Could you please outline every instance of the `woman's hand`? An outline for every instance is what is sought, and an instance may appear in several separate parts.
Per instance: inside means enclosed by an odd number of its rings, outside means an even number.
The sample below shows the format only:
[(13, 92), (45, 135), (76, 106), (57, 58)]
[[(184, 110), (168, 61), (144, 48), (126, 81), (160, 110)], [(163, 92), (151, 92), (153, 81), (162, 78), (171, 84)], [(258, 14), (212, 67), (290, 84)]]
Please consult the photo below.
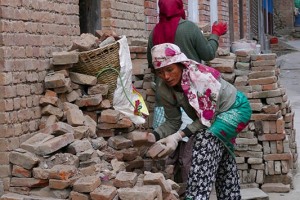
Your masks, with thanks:
[(164, 150), (158, 154), (158, 156), (159, 158), (167, 156), (173, 152), (174, 152), (178, 145), (178, 143), (181, 139), (182, 141), (182, 136), (184, 135), (182, 131), (179, 131), (171, 135), (167, 136), (167, 137), (160, 140), (158, 142), (165, 145), (164, 148)]
[(212, 27), (212, 34), (214, 34), (220, 36), (226, 34), (227, 30), (227, 23), (225, 22), (214, 22), (213, 26)]

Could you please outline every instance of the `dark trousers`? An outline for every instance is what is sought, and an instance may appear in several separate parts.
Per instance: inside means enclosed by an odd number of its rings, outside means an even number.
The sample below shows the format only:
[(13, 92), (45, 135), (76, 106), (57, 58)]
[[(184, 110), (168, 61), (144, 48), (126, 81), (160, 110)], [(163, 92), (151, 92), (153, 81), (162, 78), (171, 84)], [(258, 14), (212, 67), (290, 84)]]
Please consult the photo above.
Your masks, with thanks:
[(186, 199), (195, 200), (209, 200), (210, 194), (214, 183), (218, 199), (227, 200), (240, 200), (241, 198), (239, 182), (239, 177), (236, 163), (234, 158), (228, 151), (221, 141), (216, 137), (209, 132), (205, 131), (200, 133), (198, 133), (195, 138), (195, 142), (193, 148), (192, 158), (192, 162), (188, 179), (187, 187), (186, 192)]

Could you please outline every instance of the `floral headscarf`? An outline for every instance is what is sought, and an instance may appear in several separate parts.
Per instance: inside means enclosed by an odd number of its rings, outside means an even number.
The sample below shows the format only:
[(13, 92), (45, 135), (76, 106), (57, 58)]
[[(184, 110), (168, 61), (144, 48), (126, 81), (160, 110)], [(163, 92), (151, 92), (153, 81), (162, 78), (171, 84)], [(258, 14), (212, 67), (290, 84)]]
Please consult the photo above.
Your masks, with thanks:
[(184, 53), (181, 52), (179, 47), (174, 44), (168, 43), (164, 43), (159, 45), (154, 46), (151, 50), (153, 66), (156, 69), (164, 67), (174, 63), (182, 63), (185, 67), (183, 70), (181, 82), (181, 86), (184, 92), (188, 99), (189, 103), (195, 110), (202, 124), (207, 125), (205, 126), (210, 127), (215, 114), (216, 105), (219, 95), (221, 84), (218, 80), (220, 77), (220, 73), (215, 69), (202, 64), (196, 62), (187, 58)]

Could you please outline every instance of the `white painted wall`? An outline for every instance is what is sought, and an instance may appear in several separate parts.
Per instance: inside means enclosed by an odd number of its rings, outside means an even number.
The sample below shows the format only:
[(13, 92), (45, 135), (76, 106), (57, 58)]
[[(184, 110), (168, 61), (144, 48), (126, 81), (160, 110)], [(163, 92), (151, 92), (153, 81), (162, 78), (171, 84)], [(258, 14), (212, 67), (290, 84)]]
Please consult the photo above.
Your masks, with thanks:
[(210, 0), (210, 22), (212, 27), (212, 24), (216, 21), (218, 21), (218, 7), (217, 0)]
[(188, 0), (188, 18), (189, 20), (194, 22), (194, 23), (198, 24), (199, 20), (199, 13), (198, 0)]

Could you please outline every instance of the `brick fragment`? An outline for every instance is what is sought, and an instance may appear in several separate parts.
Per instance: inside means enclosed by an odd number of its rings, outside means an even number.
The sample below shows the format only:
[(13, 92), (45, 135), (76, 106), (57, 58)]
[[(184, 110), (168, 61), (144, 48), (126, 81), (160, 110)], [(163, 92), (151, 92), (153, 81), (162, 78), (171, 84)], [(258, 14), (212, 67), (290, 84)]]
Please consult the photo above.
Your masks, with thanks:
[(71, 191), (70, 196), (71, 199), (74, 200), (90, 200), (90, 195), (88, 194), (81, 193), (73, 191)]
[(67, 122), (67, 123), (71, 125), (72, 126), (80, 126), (84, 125), (84, 121), (85, 119), (83, 113), (80, 109), (70, 109), (66, 112)]
[(113, 183), (114, 186), (118, 188), (124, 188), (128, 187), (131, 188), (136, 184), (137, 180), (138, 177), (136, 173), (132, 172), (130, 172), (120, 171), (117, 175)]
[(132, 140), (132, 141), (135, 146), (151, 144), (155, 143), (156, 140), (155, 139), (154, 135), (148, 132), (134, 131), (133, 131), (128, 134), (128, 138)]
[(252, 54), (251, 56), (251, 60), (257, 61), (260, 60), (275, 60), (277, 58), (277, 54), (273, 53), (268, 53), (270, 54)]
[[(148, 200), (154, 200), (159, 199), (157, 200), (162, 200), (162, 196), (161, 191), (158, 190), (157, 187), (149, 186), (139, 186), (141, 187), (127, 188), (119, 188), (117, 191), (119, 195), (120, 199), (125, 200), (139, 199)], [(160, 198), (156, 198), (160, 196)]]
[(121, 113), (119, 111), (111, 109), (106, 109), (101, 112), (101, 115), (99, 119), (99, 122), (107, 123), (111, 123), (113, 124), (118, 122), (120, 118)]
[(70, 72), (70, 75), (69, 73), (72, 82), (82, 85), (88, 85), (93, 86), (97, 84), (97, 77), (84, 74), (74, 72)]
[(292, 159), (292, 155), (290, 153), (287, 153), (283, 154), (270, 154), (264, 155), (263, 159), (267, 161), (282, 160), (290, 160)]
[(10, 163), (20, 166), (28, 170), (32, 169), (34, 167), (38, 164), (40, 160), (37, 156), (32, 153), (22, 149), (16, 149), (16, 150), (11, 152), (9, 156)]
[(53, 115), (57, 116), (58, 119), (62, 118), (63, 114), (63, 112), (60, 108), (52, 106), (53, 105), (48, 105), (44, 107), (43, 107), (41, 111), (42, 115)]
[(145, 185), (151, 185), (156, 184), (161, 186), (163, 192), (166, 193), (170, 193), (172, 189), (170, 184), (167, 182), (163, 174), (161, 173), (147, 173), (144, 178), (144, 181), (143, 181)]
[(248, 82), (250, 86), (253, 85), (265, 85), (275, 83), (277, 82), (277, 77), (275, 76), (271, 77), (260, 78), (254, 79), (249, 79)]
[(49, 179), (66, 180), (67, 180), (76, 174), (77, 170), (77, 168), (75, 166), (71, 165), (55, 165), (48, 171), (49, 173)]
[(271, 193), (271, 192), (280, 193), (288, 193), (290, 190), (290, 184), (286, 185), (285, 185), (282, 183), (266, 183), (262, 185), (261, 188), (264, 192)]
[(147, 153), (148, 156), (152, 158), (158, 157), (156, 156), (165, 149), (165, 145), (161, 143), (154, 143), (150, 148)]
[(284, 135), (286, 134), (262, 134), (264, 135), (259, 135), (258, 138), (259, 141), (271, 141), (284, 140), (286, 136)]
[(21, 178), (27, 178), (31, 177), (32, 173), (31, 174), (31, 170), (26, 169), (20, 166), (14, 165), (13, 164), (12, 172), (12, 176), (13, 176)]
[(50, 89), (57, 88), (65, 86), (65, 84), (66, 80), (64, 75), (60, 73), (51, 73), (47, 74), (44, 81), (45, 84), (45, 88)]
[(113, 148), (119, 150), (127, 148), (132, 147), (132, 145), (133, 145), (131, 140), (127, 139), (124, 137), (120, 135), (116, 135), (118, 136), (110, 137), (108, 140), (108, 145)]
[(69, 180), (61, 180), (53, 179), (49, 179), (49, 188), (54, 189), (62, 190), (69, 187), (71, 184), (70, 185), (71, 181)]
[(113, 186), (105, 185), (100, 185), (100, 186), (90, 193), (91, 197), (92, 200), (97, 200), (101, 199), (102, 200), (110, 200), (114, 199), (114, 198), (117, 194), (117, 188)]
[(97, 45), (98, 38), (92, 34), (90, 33), (84, 33), (80, 35), (80, 37), (75, 40), (73, 40), (73, 44), (72, 45), (71, 50), (76, 50), (76, 49), (81, 52), (83, 51), (87, 51), (95, 48)]
[(100, 186), (101, 182), (100, 178), (96, 176), (84, 176), (86, 177), (82, 177), (77, 180), (76, 181), (73, 185), (73, 190), (77, 192), (85, 193), (94, 191), (96, 188)]
[(234, 72), (235, 65), (234, 60), (231, 60), (219, 58), (216, 58), (212, 60), (211, 59), (210, 63), (212, 67), (216, 69), (222, 73), (230, 73)]
[(62, 65), (73, 64), (77, 63), (79, 59), (78, 58), (78, 52), (74, 51), (68, 51), (70, 52), (64, 51), (60, 52), (54, 52), (52, 53), (52, 57), (53, 65)]
[(10, 186), (15, 187), (29, 187), (31, 188), (44, 187), (48, 186), (48, 180), (37, 179), (33, 178), (20, 178), (12, 177), (11, 179)]
[(58, 122), (41, 130), (38, 132), (42, 133), (54, 135), (56, 136), (65, 134), (66, 133), (74, 133), (74, 130), (72, 126), (66, 123), (62, 122)]
[(51, 169), (44, 169), (39, 167), (35, 167), (34, 169), (33, 167), (32, 173), (34, 178), (39, 179), (49, 179), (49, 170)]
[(88, 93), (89, 95), (102, 94), (100, 95), (104, 96), (108, 94), (109, 86), (106, 84), (98, 84), (94, 86), (88, 88)]
[(75, 155), (77, 154), (93, 148), (89, 140), (85, 139), (81, 140), (77, 140), (70, 144), (67, 148), (67, 152), (72, 154)]
[(102, 100), (103, 99), (101, 94), (96, 94), (98, 95), (91, 95), (83, 96), (80, 98), (78, 98), (75, 102), (76, 105), (80, 107), (83, 107), (96, 106), (100, 104)]
[(22, 148), (32, 153), (35, 153), (36, 146), (44, 141), (46, 141), (50, 139), (54, 138), (54, 136), (50, 134), (41, 133), (37, 133), (30, 138), (25, 141), (21, 144), (21, 148)]
[(66, 146), (72, 142), (74, 141), (74, 134), (72, 133), (66, 133), (66, 134), (55, 137), (38, 145), (36, 148), (35, 153), (38, 155), (44, 156), (55, 152), (56, 151)]

